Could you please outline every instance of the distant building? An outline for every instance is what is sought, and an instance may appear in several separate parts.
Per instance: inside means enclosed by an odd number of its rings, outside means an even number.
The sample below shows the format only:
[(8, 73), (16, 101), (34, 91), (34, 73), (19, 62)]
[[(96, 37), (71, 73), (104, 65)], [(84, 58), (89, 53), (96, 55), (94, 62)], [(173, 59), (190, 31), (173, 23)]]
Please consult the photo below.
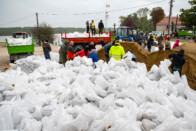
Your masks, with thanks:
[[(163, 34), (167, 34), (168, 32), (168, 28), (169, 16), (166, 17), (162, 20), (156, 24), (156, 31), (163, 32), (165, 33)], [(178, 16), (178, 20), (177, 17), (172, 17), (172, 21), (174, 24), (174, 28), (175, 30), (176, 19), (177, 19), (177, 29), (182, 28), (180, 27), (185, 27), (183, 26), (182, 26), (182, 22), (181, 22), (179, 17)]]

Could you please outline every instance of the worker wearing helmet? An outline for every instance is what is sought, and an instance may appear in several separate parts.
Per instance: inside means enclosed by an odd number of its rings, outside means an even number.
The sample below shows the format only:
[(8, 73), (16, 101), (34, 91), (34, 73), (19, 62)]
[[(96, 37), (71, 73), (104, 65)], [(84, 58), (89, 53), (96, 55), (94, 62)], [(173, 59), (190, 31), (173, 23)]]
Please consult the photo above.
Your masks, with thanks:
[(95, 24), (93, 19), (90, 25), (92, 33), (92, 36), (95, 35)]
[(110, 59), (112, 57), (117, 61), (121, 60), (122, 58), (125, 54), (124, 48), (121, 46), (118, 40), (116, 40), (115, 43), (111, 48), (109, 52)]

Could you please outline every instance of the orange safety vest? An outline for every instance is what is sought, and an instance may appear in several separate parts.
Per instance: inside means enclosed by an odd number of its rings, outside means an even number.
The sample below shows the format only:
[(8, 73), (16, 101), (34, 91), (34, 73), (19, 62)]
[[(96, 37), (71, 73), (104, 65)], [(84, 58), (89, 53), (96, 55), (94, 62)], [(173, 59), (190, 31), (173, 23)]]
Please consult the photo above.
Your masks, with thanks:
[(42, 44), (44, 45), (41, 47), (45, 48), (46, 46), (46, 44)]

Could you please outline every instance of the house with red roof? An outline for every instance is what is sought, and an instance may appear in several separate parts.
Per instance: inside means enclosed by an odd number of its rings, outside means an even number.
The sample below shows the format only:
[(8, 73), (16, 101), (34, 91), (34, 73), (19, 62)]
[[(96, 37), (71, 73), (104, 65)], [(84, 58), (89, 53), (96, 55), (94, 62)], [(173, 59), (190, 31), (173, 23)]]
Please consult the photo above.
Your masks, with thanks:
[[(166, 17), (162, 20), (156, 24), (156, 31), (164, 32), (162, 31), (164, 31), (166, 35), (168, 30), (167, 26), (168, 28), (169, 16)], [(177, 19), (177, 29), (182, 28), (180, 27), (185, 27), (183, 26), (182, 26), (182, 22), (181, 22), (179, 17), (172, 17), (172, 22), (174, 23), (174, 27), (175, 29), (176, 21)]]

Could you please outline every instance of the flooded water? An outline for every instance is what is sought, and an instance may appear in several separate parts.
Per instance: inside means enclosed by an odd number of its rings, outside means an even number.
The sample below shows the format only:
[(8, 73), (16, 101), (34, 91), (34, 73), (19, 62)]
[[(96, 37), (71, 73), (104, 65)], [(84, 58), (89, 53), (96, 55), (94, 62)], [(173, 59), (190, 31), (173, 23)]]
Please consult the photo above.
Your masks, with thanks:
[(12, 36), (0, 36), (0, 42), (6, 42), (5, 39), (8, 38), (12, 38)]

